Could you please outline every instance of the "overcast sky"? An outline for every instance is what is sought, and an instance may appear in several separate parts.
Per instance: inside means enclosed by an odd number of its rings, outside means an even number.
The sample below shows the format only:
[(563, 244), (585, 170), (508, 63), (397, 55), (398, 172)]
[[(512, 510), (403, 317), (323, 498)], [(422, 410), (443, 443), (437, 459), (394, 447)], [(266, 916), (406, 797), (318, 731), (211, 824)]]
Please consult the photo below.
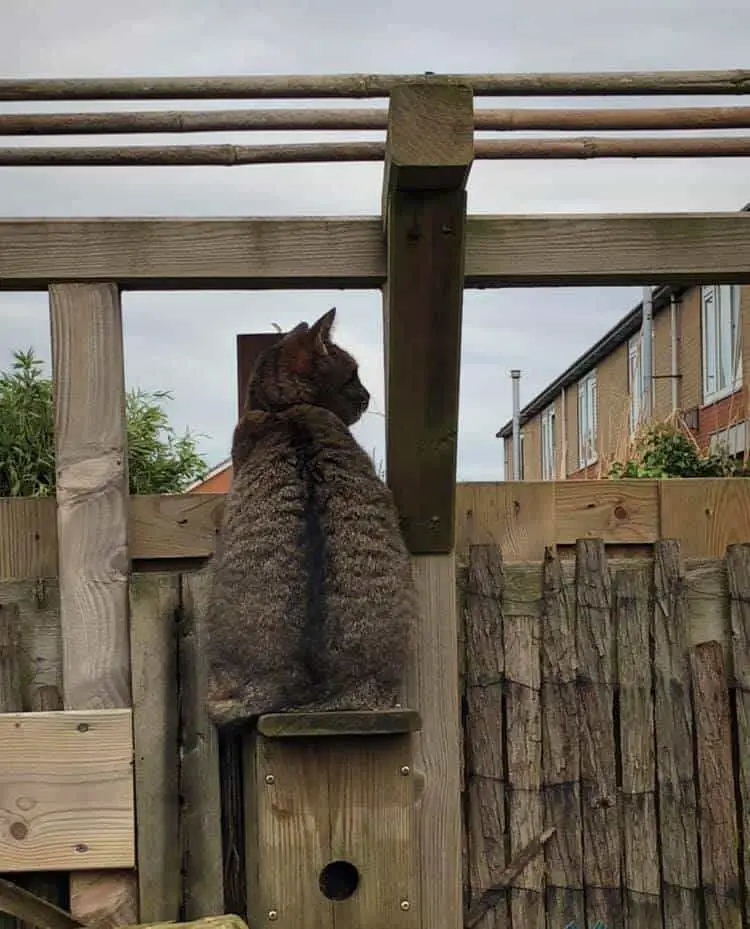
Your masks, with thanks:
[[(624, 2), (531, 0), (519, 3), (467, 0), (458, 6), (441, 0), (367, 2), (267, 0), (265, 4), (234, 0), (133, 0), (123, 5), (95, 0), (3, 0), (0, 36), (0, 73), (5, 77), (57, 77), (366, 72), (462, 72), (749, 68), (750, 5), (742, 0), (628, 0)], [(175, 397), (168, 410), (175, 427), (201, 433), (200, 446), (212, 465), (227, 456), (236, 412), (234, 336), (312, 320), (334, 304), (339, 308), (338, 339), (360, 358), (363, 378), (373, 393), (372, 407), (355, 433), (378, 460), (384, 455), (381, 303), (379, 292), (207, 293), (124, 294), (127, 386), (170, 390)], [(365, 215), (379, 212), (382, 169), (378, 164), (171, 168), (0, 168), (0, 217), (128, 216)], [(493, 436), (511, 414), (510, 368), (522, 368), (522, 402), (527, 402), (633, 306), (638, 289), (468, 291), (465, 296), (458, 480), (495, 480), (503, 477), (501, 445)], [(696, 160), (663, 161), (537, 162), (477, 162), (469, 181), (469, 211), (475, 213), (737, 210), (750, 199), (748, 159)], [(30, 346), (49, 359), (49, 328), (44, 294), (0, 294), (0, 368), (8, 367), (13, 349)], [(284, 141), (292, 135), (270, 134), (83, 139), (83, 144)], [(171, 102), (104, 103), (58, 105), (59, 110), (176, 108)], [(566, 106), (565, 100), (487, 101), (477, 105)], [(32, 110), (30, 105), (0, 104), (0, 112)], [(743, 103), (743, 99), (695, 99), (693, 103)], [(30, 144), (66, 144), (70, 139), (32, 139)], [(179, 106), (201, 109), (214, 103), (186, 102)], [(601, 101), (583, 100), (566, 105), (601, 105)], [(642, 105), (648, 101), (630, 99), (616, 105)], [(314, 138), (306, 133), (293, 136), (297, 142)]]

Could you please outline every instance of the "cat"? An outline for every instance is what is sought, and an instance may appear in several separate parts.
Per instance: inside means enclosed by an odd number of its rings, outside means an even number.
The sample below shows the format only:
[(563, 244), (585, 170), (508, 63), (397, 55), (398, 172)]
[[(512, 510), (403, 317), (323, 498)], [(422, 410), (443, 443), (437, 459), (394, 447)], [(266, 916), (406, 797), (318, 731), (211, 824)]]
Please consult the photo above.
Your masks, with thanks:
[(417, 602), (409, 557), (390, 490), (377, 475), (374, 464), (349, 431), (369, 407), (370, 394), (360, 381), (356, 359), (330, 339), (336, 311), (334, 307), (312, 325), (302, 322), (259, 355), (249, 380), (244, 410), (235, 429), (232, 446), (233, 483), (227, 497), (220, 539), (212, 568), (213, 579), (205, 636), (209, 670), (207, 712), (217, 726), (244, 724), (265, 713), (298, 710), (369, 710), (390, 708), (399, 704), (417, 616)]

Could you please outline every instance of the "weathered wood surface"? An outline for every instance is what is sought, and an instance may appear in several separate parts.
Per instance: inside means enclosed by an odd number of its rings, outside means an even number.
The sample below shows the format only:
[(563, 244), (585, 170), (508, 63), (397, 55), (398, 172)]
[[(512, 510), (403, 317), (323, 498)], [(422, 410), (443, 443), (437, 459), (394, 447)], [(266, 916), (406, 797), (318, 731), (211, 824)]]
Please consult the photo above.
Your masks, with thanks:
[(191, 920), (222, 912), (224, 905), (218, 742), (216, 729), (207, 717), (205, 702), (207, 670), (204, 636), (204, 618), (208, 603), (210, 576), (208, 571), (184, 574), (181, 579), (181, 611), (178, 643), (180, 692), (183, 721), (179, 791), (182, 803), (181, 846), (185, 915)]
[(403, 709), (375, 711), (309, 712), (270, 713), (260, 716), (257, 722), (258, 732), (267, 737), (276, 738), (363, 736), (372, 736), (392, 734), (401, 734), (419, 730), (421, 723), (418, 711)]
[[(503, 699), (505, 666), (502, 607), (504, 591), (503, 567), (499, 547), (490, 545), (471, 546), (464, 598), (465, 668), (465, 707), (464, 730), (468, 820), (463, 824), (466, 831), (470, 896), (466, 903), (472, 905), (501, 878), (507, 863), (505, 836), (507, 831), (505, 793), (505, 757)], [(504, 929), (511, 925), (507, 895), (481, 920), (481, 929)]]
[(180, 578), (176, 575), (131, 575), (130, 584), (130, 631), (132, 670), (137, 842), (140, 919), (146, 923), (179, 919), (182, 892), (180, 876), (179, 789), (179, 690), (177, 671), (177, 616), (180, 600)]
[(707, 925), (719, 929), (740, 929), (742, 922), (739, 872), (737, 814), (732, 762), (732, 739), (730, 710), (722, 649), (718, 642), (705, 642), (694, 647), (690, 652), (695, 704), (695, 726), (699, 805), (699, 832), (702, 888)]
[(452, 551), (454, 534), (459, 378), (463, 293), (464, 235), (466, 216), (466, 180), (473, 156), (473, 122), (472, 95), (466, 88), (437, 85), (398, 88), (391, 97), (383, 195), (388, 257), (388, 274), (383, 293), (385, 359), (386, 425), (386, 475), (396, 503), (407, 544), (412, 554), (440, 554)]
[(653, 614), (650, 602), (652, 572), (646, 568), (622, 568), (615, 573), (613, 589), (617, 651), (617, 673), (619, 685), (619, 742), (622, 814), (624, 925), (631, 929), (651, 929), (661, 923), (658, 835), (656, 812), (656, 770), (651, 649)]
[(750, 545), (743, 543), (730, 546), (726, 556), (728, 580), (731, 602), (730, 612), (731, 624), (731, 681), (734, 692), (735, 717), (734, 721), (737, 750), (737, 763), (738, 791), (741, 813), (742, 854), (741, 871), (744, 888), (745, 918), (747, 922), (750, 903)]
[(696, 773), (694, 762), (693, 696), (688, 651), (686, 584), (685, 569), (677, 542), (667, 540), (656, 543), (654, 557), (654, 707), (657, 786), (659, 801), (660, 866), (665, 927), (683, 926), (687, 929), (696, 929), (700, 924), (700, 878), (697, 821)]
[(578, 696), (583, 832), (583, 864), (585, 903), (587, 920), (600, 920), (610, 929), (623, 928), (621, 857), (620, 804), (618, 796), (614, 700), (616, 678), (615, 655), (615, 633), (611, 609), (611, 578), (602, 540), (579, 540), (576, 554), (576, 643), (579, 681)]
[[(128, 628), (128, 492), (123, 345), (120, 299), (116, 284), (53, 284), (50, 288), (53, 381), (55, 394), (55, 429), (59, 579), (63, 666), (64, 707), (75, 709), (123, 708), (131, 706), (129, 633)], [(84, 921), (109, 926), (136, 921), (138, 909), (135, 873), (106, 871), (78, 873), (71, 877), (71, 911)]]
[[(640, 556), (649, 555), (658, 538), (676, 539), (688, 557), (722, 558), (727, 545), (750, 538), (750, 481), (728, 479), (687, 479), (663, 482), (683, 487), (672, 504), (656, 480), (623, 481), (458, 483), (456, 487), (455, 534), (456, 553), (465, 560), (469, 544), (500, 544), (505, 562), (542, 561), (546, 545), (571, 546), (577, 538), (601, 537), (610, 549), (619, 546), (618, 554), (636, 551)], [(213, 553), (224, 506), (224, 494), (138, 495), (130, 500), (128, 540), (130, 554), (135, 563), (161, 561), (166, 570), (171, 560), (176, 570), (184, 569), (184, 559), (204, 559)], [(0, 504), (0, 580), (39, 577), (49, 578), (57, 575), (57, 537), (53, 499), (1, 499)], [(695, 518), (685, 518), (685, 513), (698, 514)]]
[[(506, 690), (507, 801), (511, 861), (536, 837), (542, 833), (544, 824), (544, 808), (542, 792), (542, 740), (540, 644), (541, 634), (542, 575), (538, 563), (506, 571), (503, 600), (503, 626)], [(544, 872), (544, 855), (539, 855), (532, 859), (514, 881), (510, 891), (511, 924), (529, 929), (545, 929)]]
[(541, 700), (543, 777), (542, 790), (546, 826), (554, 826), (557, 831), (545, 848), (546, 904), (549, 927), (584, 924), (583, 861), (579, 733), (577, 703), (576, 600), (574, 573), (569, 566), (563, 566), (548, 548), (543, 566), (543, 606), (541, 640), (541, 666), (542, 688)]

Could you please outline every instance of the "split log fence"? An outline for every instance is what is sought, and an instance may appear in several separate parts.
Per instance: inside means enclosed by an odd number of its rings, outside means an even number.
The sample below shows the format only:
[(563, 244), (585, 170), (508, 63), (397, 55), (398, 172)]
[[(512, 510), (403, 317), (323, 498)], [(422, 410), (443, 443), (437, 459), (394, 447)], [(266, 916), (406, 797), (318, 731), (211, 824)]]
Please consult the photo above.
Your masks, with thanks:
[[(252, 874), (243, 821), (218, 814), (241, 806), (242, 785), (219, 775), (239, 768), (204, 717), (202, 624), (207, 592), (201, 565), (213, 550), (222, 501), (191, 496), (128, 497), (120, 290), (375, 287), (384, 291), (387, 469), (413, 562), (422, 615), (407, 701), (423, 717), (406, 770), (414, 783), (414, 902), (368, 891), (336, 910), (338, 927), (381, 924), (456, 928), (462, 921), (462, 882), (472, 904), (525, 842), (547, 823), (556, 831), (480, 922), (519, 929), (606, 920), (606, 928), (658, 924), (726, 928), (747, 919), (748, 780), (744, 758), (746, 639), (744, 543), (750, 541), (750, 498), (745, 480), (458, 486), (455, 482), (463, 290), (470, 287), (750, 282), (750, 214), (466, 217), (466, 185), (472, 161), (480, 157), (746, 156), (748, 138), (475, 140), (476, 129), (539, 125), (561, 128), (724, 128), (745, 126), (747, 109), (624, 111), (620, 116), (474, 111), (475, 96), (742, 95), (750, 89), (747, 71), (658, 74), (375, 76), (0, 81), (0, 101), (389, 97), (386, 140), (347, 150), (322, 145), (0, 149), (0, 165), (216, 163), (385, 158), (381, 215), (365, 218), (0, 220), (0, 290), (45, 290), (50, 297), (57, 467), (56, 500), (0, 500), (0, 871), (69, 906), (77, 921), (99, 928), (245, 910)], [(229, 125), (221, 112), (189, 118), (166, 114), (14, 114), (0, 118), (0, 134), (127, 131), (193, 131)], [(706, 570), (728, 587), (700, 587), (691, 558), (714, 559)], [(243, 128), (278, 128), (278, 117), (254, 116)], [(690, 619), (691, 589), (700, 593), (702, 624)], [(315, 910), (320, 929), (334, 925), (328, 904)], [(678, 541), (685, 561), (684, 583), (669, 539)], [(285, 913), (268, 909), (264, 916), (284, 929)], [(677, 842), (674, 816), (682, 816), (683, 844)]]

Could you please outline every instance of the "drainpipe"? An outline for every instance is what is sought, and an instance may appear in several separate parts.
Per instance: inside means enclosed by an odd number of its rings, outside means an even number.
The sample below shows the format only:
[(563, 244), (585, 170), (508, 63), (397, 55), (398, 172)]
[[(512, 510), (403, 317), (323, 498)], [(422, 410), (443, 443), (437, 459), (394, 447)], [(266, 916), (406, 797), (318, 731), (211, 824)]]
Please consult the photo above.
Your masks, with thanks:
[(653, 408), (652, 403), (653, 368), (652, 350), (653, 344), (653, 309), (652, 290), (650, 286), (645, 286), (643, 292), (642, 333), (642, 353), (641, 357), (642, 367), (643, 399), (643, 409), (647, 422), (651, 417)]
[(670, 296), (670, 327), (671, 349), (671, 404), (673, 414), (678, 409), (679, 403), (679, 396), (678, 392), (679, 382), (678, 357), (677, 328), (677, 313), (676, 300), (673, 292)]
[(520, 383), (521, 371), (518, 369), (513, 369), (510, 373), (512, 381), (512, 401), (513, 407), (512, 430), (512, 480), (520, 480), (521, 462), (520, 421)]

